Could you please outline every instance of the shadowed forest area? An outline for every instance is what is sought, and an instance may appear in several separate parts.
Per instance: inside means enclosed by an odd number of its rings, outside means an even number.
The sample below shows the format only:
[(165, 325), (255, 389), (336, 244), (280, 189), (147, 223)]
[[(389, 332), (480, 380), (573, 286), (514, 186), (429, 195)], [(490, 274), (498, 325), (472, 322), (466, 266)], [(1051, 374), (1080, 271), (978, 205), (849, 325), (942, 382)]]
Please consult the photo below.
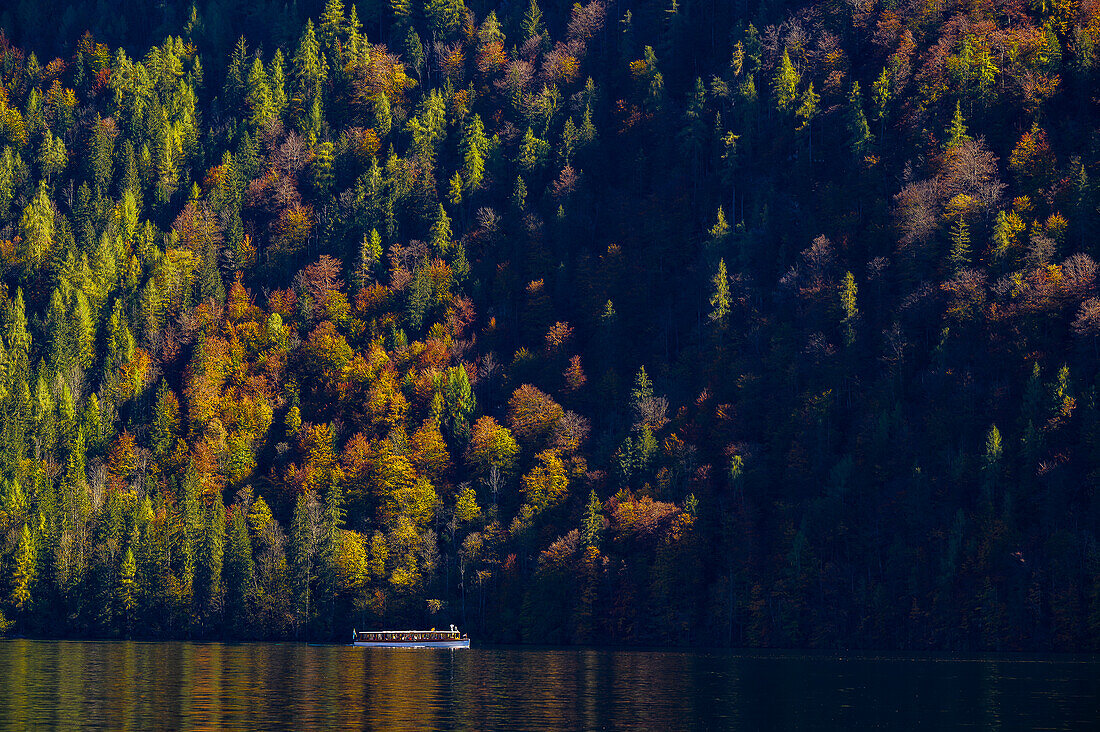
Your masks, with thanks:
[(16, 633), (81, 637), (337, 640), (355, 628), (459, 625), (478, 641), (963, 650), (1100, 650), (1100, 301), (1098, 297), (1100, 1), (738, 0), (440, 0), (135, 2), (13, 0), (0, 16), (0, 626)]

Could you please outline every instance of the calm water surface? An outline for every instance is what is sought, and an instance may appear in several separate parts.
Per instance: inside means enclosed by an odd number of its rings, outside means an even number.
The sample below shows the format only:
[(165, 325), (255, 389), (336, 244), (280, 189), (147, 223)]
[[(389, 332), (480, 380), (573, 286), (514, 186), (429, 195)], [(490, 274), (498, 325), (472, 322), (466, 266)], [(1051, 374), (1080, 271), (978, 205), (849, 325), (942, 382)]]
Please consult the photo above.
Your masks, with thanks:
[(864, 729), (869, 728), (1100, 729), (1100, 659), (1068, 657), (909, 657), (570, 649), (489, 648), (460, 651), (377, 649), (296, 644), (208, 644), (0, 640), (0, 726), (15, 729), (426, 729), (430, 730), (671, 729)]

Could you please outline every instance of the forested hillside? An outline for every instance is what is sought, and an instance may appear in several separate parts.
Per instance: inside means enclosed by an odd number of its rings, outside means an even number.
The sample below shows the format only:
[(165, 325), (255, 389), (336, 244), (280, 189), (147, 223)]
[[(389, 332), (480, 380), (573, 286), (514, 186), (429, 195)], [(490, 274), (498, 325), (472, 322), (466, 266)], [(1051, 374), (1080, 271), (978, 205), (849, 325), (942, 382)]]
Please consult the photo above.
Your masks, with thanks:
[(22, 1), (0, 13), (0, 626), (22, 634), (157, 638), (344, 638), (351, 628), (459, 625), (480, 641), (932, 649), (1100, 649), (1100, 301), (1098, 297), (1100, 5), (1096, 0), (751, 2), (747, 0), (511, 0), (220, 1), (176, 3)]

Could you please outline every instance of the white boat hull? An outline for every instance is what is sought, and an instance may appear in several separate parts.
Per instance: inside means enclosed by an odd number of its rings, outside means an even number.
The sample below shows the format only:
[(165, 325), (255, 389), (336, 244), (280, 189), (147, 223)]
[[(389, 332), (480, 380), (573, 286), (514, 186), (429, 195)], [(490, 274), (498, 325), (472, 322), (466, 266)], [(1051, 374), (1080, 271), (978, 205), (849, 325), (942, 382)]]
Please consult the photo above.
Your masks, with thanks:
[(388, 648), (438, 648), (445, 649), (470, 648), (470, 643), (469, 639), (462, 639), (460, 640), (436, 641), (355, 641), (352, 645), (363, 647)]

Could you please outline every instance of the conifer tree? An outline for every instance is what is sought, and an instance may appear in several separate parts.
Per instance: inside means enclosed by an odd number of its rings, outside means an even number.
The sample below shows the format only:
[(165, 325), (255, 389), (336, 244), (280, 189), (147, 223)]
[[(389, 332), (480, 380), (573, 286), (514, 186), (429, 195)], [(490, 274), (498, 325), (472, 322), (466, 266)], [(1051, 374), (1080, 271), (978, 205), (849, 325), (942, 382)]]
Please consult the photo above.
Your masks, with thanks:
[(522, 140), (517, 162), (522, 170), (527, 173), (539, 172), (545, 164), (549, 150), (549, 144), (535, 135), (533, 129), (529, 127)]
[(433, 36), (442, 41), (450, 40), (457, 32), (463, 22), (466, 10), (463, 0), (425, 0), (425, 13)]
[(540, 35), (544, 35), (545, 31), (542, 12), (535, 0), (530, 0), (528, 7), (524, 14), (521, 25), (521, 30), (525, 41)]
[(774, 99), (776, 107), (781, 114), (795, 113), (798, 102), (797, 89), (800, 79), (799, 75), (791, 61), (788, 52), (784, 49), (783, 55), (777, 68), (772, 82)]
[(602, 505), (597, 496), (595, 490), (592, 490), (585, 510), (585, 514), (582, 528), (584, 541), (587, 546), (598, 548), (603, 530), (603, 517), (601, 513)]
[(403, 40), (403, 46), (408, 64), (416, 73), (419, 79), (425, 64), (426, 58), (423, 44), (413, 25), (409, 25)]
[(390, 133), (392, 126), (392, 113), (390, 103), (387, 95), (384, 92), (377, 95), (374, 105), (374, 128), (380, 139), (386, 138)]
[(81, 415), (81, 432), (86, 442), (87, 449), (94, 453), (100, 452), (109, 436), (103, 424), (103, 420), (98, 397), (96, 393), (92, 393), (88, 397)]
[(372, 229), (369, 235), (364, 236), (361, 242), (356, 271), (356, 281), (360, 288), (366, 287), (373, 282), (376, 270), (382, 256), (381, 238), (376, 229)]
[(451, 229), (451, 221), (442, 204), (439, 204), (434, 222), (431, 229), (431, 234), (430, 243), (433, 251), (445, 256), (451, 245), (452, 230)]
[(847, 272), (842, 280), (840, 288), (840, 297), (841, 309), (843, 314), (841, 323), (844, 345), (849, 347), (854, 344), (856, 337), (856, 327), (859, 317), (859, 311), (857, 305), (857, 286), (852, 272)]
[(311, 505), (317, 501), (310, 493), (300, 493), (297, 500), (290, 529), (288, 557), (291, 595), (296, 629), (301, 628), (308, 620), (311, 610), (311, 593), (315, 544), (315, 528)]
[(465, 442), (469, 433), (470, 419), (476, 408), (476, 402), (465, 367), (460, 365), (449, 369), (444, 394), (444, 400), (446, 412), (446, 424), (450, 436), (457, 442)]
[(22, 255), (32, 271), (36, 271), (46, 260), (53, 248), (56, 231), (55, 212), (44, 184), (38, 187), (34, 197), (24, 210), (19, 222), (19, 235), (22, 241), (21, 248)]
[(884, 134), (886, 121), (889, 113), (889, 105), (892, 100), (891, 78), (885, 66), (879, 76), (873, 84), (872, 91), (872, 102), (875, 119), (880, 123), (880, 137)]
[(247, 75), (245, 105), (248, 111), (250, 125), (256, 130), (260, 130), (267, 126), (271, 120), (277, 116), (276, 108), (263, 66), (259, 58), (255, 58)]
[(863, 102), (858, 82), (853, 82), (849, 96), (848, 102), (845, 108), (846, 128), (848, 137), (847, 142), (849, 150), (856, 159), (862, 159), (872, 142), (872, 138), (863, 108)]
[(299, 120), (304, 120), (309, 115), (314, 103), (320, 97), (323, 85), (328, 74), (311, 19), (307, 21), (306, 26), (301, 36), (295, 53), (292, 60), (292, 72), (294, 83), (294, 95), (292, 105)]
[(801, 103), (796, 112), (796, 116), (800, 121), (797, 128), (798, 132), (805, 131), (807, 137), (809, 158), (811, 163), (813, 162), (812, 131), (812, 125), (814, 118), (818, 115), (819, 111), (820, 96), (814, 92), (813, 83), (810, 83), (802, 97)]
[(1001, 477), (1003, 449), (1001, 434), (996, 425), (992, 425), (986, 435), (985, 448), (981, 466), (983, 495), (989, 510), (993, 510), (996, 504), (997, 496), (997, 490)]
[(484, 178), (485, 165), (484, 161), (485, 153), (488, 147), (488, 142), (485, 137), (483, 124), (480, 117), (475, 114), (471, 118), (467, 126), (462, 142), (464, 165), (462, 176), (466, 189), (472, 191), (478, 190), (481, 186)]
[(470, 272), (470, 266), (466, 254), (466, 249), (461, 241), (456, 243), (452, 247), (453, 255), (449, 263), (454, 282), (460, 284), (464, 284)]
[(201, 632), (213, 631), (220, 620), (224, 601), (223, 569), (225, 548), (225, 509), (220, 490), (214, 490), (201, 512), (200, 537), (195, 558), (194, 591), (196, 608)]
[(137, 595), (139, 589), (136, 584), (137, 566), (132, 546), (128, 546), (123, 554), (117, 576), (118, 586), (116, 592), (118, 611), (122, 627), (128, 632), (133, 625), (135, 612), (137, 608)]
[(269, 66), (267, 80), (271, 95), (271, 106), (275, 117), (282, 117), (288, 105), (285, 71), (285, 60), (281, 49), (277, 49)]
[(226, 615), (228, 622), (238, 635), (249, 634), (253, 612), (255, 571), (252, 553), (252, 545), (245, 517), (246, 506), (238, 503), (233, 508), (225, 554)]
[(111, 181), (114, 167), (114, 148), (117, 131), (112, 120), (99, 119), (95, 126), (88, 157), (89, 172), (93, 187), (105, 192)]
[(951, 123), (947, 129), (947, 139), (943, 146), (949, 150), (956, 147), (965, 141), (969, 139), (967, 128), (961, 110), (961, 103), (957, 102), (956, 107)]
[(652, 114), (658, 115), (664, 110), (665, 102), (665, 91), (664, 76), (658, 68), (658, 63), (656, 55), (652, 47), (646, 46), (644, 50), (644, 59), (645, 77), (648, 81), (645, 96), (645, 108)]
[(527, 187), (522, 175), (517, 175), (515, 183), (513, 187), (513, 193), (511, 199), (513, 208), (518, 212), (523, 212), (526, 208)]
[(692, 161), (692, 169), (697, 170), (702, 152), (706, 142), (708, 132), (704, 117), (706, 98), (706, 94), (701, 77), (696, 77), (694, 88), (689, 96), (687, 106), (684, 113), (684, 125), (680, 133), (681, 142), (685, 153)]
[(395, 37), (400, 37), (400, 31), (411, 27), (414, 21), (414, 9), (413, 0), (387, 0), (394, 20), (395, 32)]
[(89, 310), (87, 300), (83, 292), (77, 291), (73, 293), (71, 311), (67, 318), (73, 333), (72, 346), (74, 350), (73, 355), (80, 366), (85, 369), (90, 369), (94, 363), (96, 354), (95, 350), (96, 332), (95, 325)]
[(342, 0), (327, 0), (317, 28), (317, 35), (322, 47), (330, 58), (336, 59), (337, 44), (345, 38), (345, 31), (347, 22), (344, 15), (345, 11)]
[(11, 588), (11, 603), (16, 610), (25, 612), (30, 610), (33, 594), (34, 585), (38, 569), (37, 543), (34, 535), (25, 521), (19, 531), (18, 543), (15, 552)]
[(463, 198), (463, 190), (464, 186), (461, 173), (456, 172), (449, 181), (447, 199), (451, 205), (457, 207), (461, 205)]
[(236, 43), (227, 68), (223, 92), (227, 106), (234, 110), (242, 110), (245, 102), (246, 86), (247, 77), (249, 73), (247, 42), (242, 34)]
[(335, 600), (338, 587), (338, 565), (342, 539), (341, 534), (345, 520), (344, 499), (339, 477), (332, 475), (329, 479), (324, 502), (324, 515), (317, 555), (317, 569), (318, 581), (317, 604), (324, 603), (325, 607), (319, 608), (325, 629), (331, 630), (330, 623), (333, 617)]
[(951, 247), (949, 257), (949, 262), (954, 273), (958, 273), (969, 267), (971, 254), (969, 227), (963, 216), (959, 215), (955, 220), (951, 232)]
[(64, 170), (68, 162), (67, 152), (63, 141), (59, 138), (52, 135), (49, 130), (46, 130), (41, 143), (38, 156), (39, 166), (46, 180), (46, 186), (50, 185), (52, 178)]
[(313, 159), (310, 165), (310, 178), (315, 191), (323, 197), (328, 195), (332, 187), (334, 179), (333, 169), (334, 165), (334, 146), (332, 142), (326, 141), (316, 145)]
[(730, 302), (729, 279), (724, 259), (719, 259), (717, 271), (713, 279), (713, 289), (710, 302), (712, 308), (709, 318), (720, 330), (725, 328), (730, 310)]

